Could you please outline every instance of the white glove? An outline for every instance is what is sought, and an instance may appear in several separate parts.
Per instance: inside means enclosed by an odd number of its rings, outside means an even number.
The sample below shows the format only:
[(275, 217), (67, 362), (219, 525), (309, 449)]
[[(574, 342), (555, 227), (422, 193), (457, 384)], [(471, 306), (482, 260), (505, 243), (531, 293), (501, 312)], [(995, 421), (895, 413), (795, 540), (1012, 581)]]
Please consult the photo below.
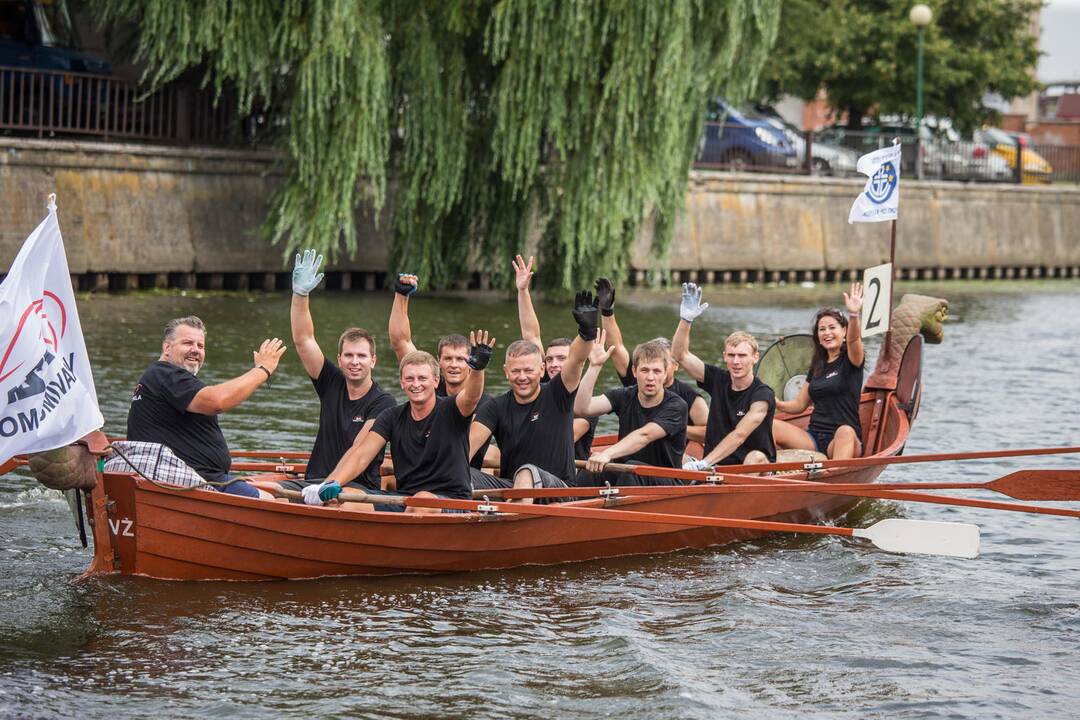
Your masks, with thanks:
[(338, 493), (331, 493), (335, 498), (341, 491), (340, 485), (334, 481), (325, 481), (317, 485), (314, 484), (304, 487), (302, 491), (304, 502), (309, 505), (320, 506), (324, 504), (324, 500), (320, 497), (320, 493), (327, 488), (335, 485)]
[(318, 271), (323, 261), (323, 255), (316, 256), (315, 250), (305, 250), (303, 257), (297, 252), (292, 278), (292, 288), (295, 295), (308, 296), (322, 281), (324, 274)]
[(683, 468), (684, 470), (695, 471), (706, 471), (711, 469), (713, 467), (706, 460), (691, 460), (684, 463)]
[(686, 322), (691, 323), (701, 315), (708, 307), (708, 303), (701, 304), (702, 289), (694, 283), (684, 283), (680, 308), (680, 318)]

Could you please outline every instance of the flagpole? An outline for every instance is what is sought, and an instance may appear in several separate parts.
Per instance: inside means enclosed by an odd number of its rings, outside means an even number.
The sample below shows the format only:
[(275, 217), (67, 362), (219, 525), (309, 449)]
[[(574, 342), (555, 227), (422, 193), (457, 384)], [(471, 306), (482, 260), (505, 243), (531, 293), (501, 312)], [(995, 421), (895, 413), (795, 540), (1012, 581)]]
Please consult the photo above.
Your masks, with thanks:
[[(891, 228), (890, 251), (889, 259), (890, 265), (890, 278), (889, 319), (889, 328), (886, 333), (883, 350), (887, 351), (891, 345), (892, 331), (892, 313), (894, 306), (895, 287), (897, 276), (897, 272), (895, 260), (897, 225), (897, 219), (894, 218), (891, 222)], [(900, 143), (900, 137), (893, 137), (893, 144), (896, 145)]]

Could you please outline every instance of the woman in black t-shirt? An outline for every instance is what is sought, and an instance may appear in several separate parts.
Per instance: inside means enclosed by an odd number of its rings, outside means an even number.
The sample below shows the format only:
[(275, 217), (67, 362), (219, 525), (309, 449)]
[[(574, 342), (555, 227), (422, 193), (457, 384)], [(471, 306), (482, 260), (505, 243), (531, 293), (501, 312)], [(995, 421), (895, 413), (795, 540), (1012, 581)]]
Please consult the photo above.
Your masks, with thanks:
[(861, 336), (860, 313), (863, 302), (863, 289), (860, 283), (853, 283), (849, 291), (843, 294), (848, 316), (833, 308), (822, 309), (815, 315), (812, 332), (815, 351), (805, 383), (794, 400), (776, 400), (776, 410), (788, 413), (800, 413), (812, 404), (814, 408), (809, 420), (808, 431), (804, 431), (785, 421), (774, 420), (773, 433), (777, 447), (813, 450), (824, 453), (830, 458), (849, 458), (859, 456), (862, 450), (859, 406), (865, 361), (865, 354)]

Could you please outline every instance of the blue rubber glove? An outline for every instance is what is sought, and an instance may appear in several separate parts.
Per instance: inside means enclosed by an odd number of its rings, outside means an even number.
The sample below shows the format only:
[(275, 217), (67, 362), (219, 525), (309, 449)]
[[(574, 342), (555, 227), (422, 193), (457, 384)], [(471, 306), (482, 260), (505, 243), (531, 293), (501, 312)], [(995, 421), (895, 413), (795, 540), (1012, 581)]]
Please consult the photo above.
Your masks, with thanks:
[(691, 460), (684, 463), (683, 468), (684, 470), (695, 471), (709, 471), (712, 467), (706, 460)]
[(315, 251), (309, 249), (304, 252), (303, 258), (297, 252), (292, 277), (292, 287), (293, 293), (305, 297), (320, 284), (325, 274), (317, 272), (323, 261), (323, 255), (316, 256)]
[(686, 322), (691, 323), (701, 315), (708, 307), (708, 303), (701, 303), (702, 289), (694, 283), (684, 283), (680, 308), (680, 318)]
[(326, 481), (317, 485), (314, 484), (306, 486), (302, 491), (305, 504), (318, 506), (326, 502), (337, 498), (340, 494), (342, 490), (340, 484), (335, 481)]

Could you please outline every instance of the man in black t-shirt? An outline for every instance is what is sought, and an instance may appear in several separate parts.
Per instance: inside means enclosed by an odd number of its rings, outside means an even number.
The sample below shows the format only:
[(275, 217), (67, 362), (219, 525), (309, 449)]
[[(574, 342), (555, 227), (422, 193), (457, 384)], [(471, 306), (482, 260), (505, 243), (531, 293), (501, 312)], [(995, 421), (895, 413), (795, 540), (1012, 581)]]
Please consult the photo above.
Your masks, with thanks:
[[(662, 386), (671, 359), (664, 344), (653, 342), (639, 344), (633, 351), (633, 366), (637, 384), (630, 387), (612, 389), (599, 396), (592, 395), (596, 380), (606, 360), (611, 356), (613, 348), (603, 349), (605, 336), (603, 332), (590, 353), (590, 367), (582, 379), (575, 405), (575, 412), (580, 416), (596, 416), (613, 411), (619, 418), (619, 440), (613, 445), (593, 452), (587, 463), (587, 470), (593, 474), (590, 484), (601, 484), (605, 481), (620, 485), (680, 484), (679, 481), (633, 474), (605, 472), (605, 465), (621, 457), (630, 463), (667, 467), (680, 467), (686, 443), (687, 405), (678, 395)], [(579, 482), (589, 481), (585, 476)]]
[[(443, 397), (454, 395), (462, 389), (470, 374), (468, 362), (470, 347), (468, 339), (459, 334), (448, 334), (439, 339), (436, 355), (439, 367), (439, 375), (436, 396)], [(399, 362), (407, 355), (417, 349), (412, 341), (409, 308), (410, 298), (416, 293), (419, 283), (418, 276), (410, 274), (399, 274), (394, 286), (395, 293), (389, 321), (388, 333), (391, 345)], [(488, 443), (473, 459), (471, 466), (478, 470), (484, 467), (499, 467), (498, 450)], [(483, 407), (493, 398), (485, 393), (481, 398), (479, 407)]]
[[(305, 503), (316, 504), (336, 498), (341, 493), (341, 486), (370, 463), (389, 441), (396, 479), (396, 495), (437, 496), (466, 499), (472, 497), (468, 453), (469, 424), (483, 393), (484, 370), (490, 359), (495, 340), (484, 331), (471, 332), (471, 346), (467, 360), (471, 372), (459, 391), (450, 397), (437, 397), (435, 392), (439, 379), (439, 366), (430, 354), (419, 350), (408, 354), (399, 363), (400, 384), (408, 402), (382, 411), (366, 436), (357, 439), (322, 485), (304, 489)], [(398, 506), (375, 504), (375, 510), (402, 509)], [(420, 508), (410, 508), (408, 512), (431, 512)]]
[(580, 331), (571, 344), (567, 362), (561, 366), (561, 372), (544, 385), (540, 382), (543, 372), (540, 348), (531, 340), (517, 340), (507, 348), (504, 371), (511, 389), (478, 411), (470, 433), (470, 450), (476, 452), (487, 439), (494, 436), (501, 452), (500, 476), (509, 487), (564, 487), (575, 477), (574, 458), (574, 400), (590, 345), (597, 338), (598, 310), (590, 292), (579, 292), (576, 297), (573, 312)]
[[(540, 325), (531, 299), (530, 284), (533, 274), (534, 258), (530, 257), (527, 264), (519, 254), (512, 263), (515, 274), (519, 320), (522, 339), (533, 343), (539, 348), (545, 347), (542, 341)], [(540, 381), (544, 385), (561, 374), (563, 368), (569, 359), (572, 342), (569, 338), (560, 337), (552, 340), (547, 344), (543, 361), (543, 371)], [(587, 460), (591, 452), (591, 447), (597, 424), (597, 418), (575, 418), (573, 422), (574, 448), (575, 460)]]
[(205, 361), (205, 326), (197, 316), (173, 319), (165, 326), (161, 357), (144, 372), (133, 393), (127, 421), (127, 440), (158, 443), (171, 449), (174, 454), (220, 491), (250, 497), (272, 497), (243, 481), (232, 479), (230, 453), (216, 416), (235, 407), (245, 400), (274, 373), (286, 348), (279, 339), (265, 340), (254, 354), (254, 367), (237, 377), (209, 387), (195, 377)]
[(701, 303), (701, 290), (693, 283), (684, 283), (679, 324), (674, 337), (673, 350), (678, 362), (712, 398), (705, 435), (705, 456), (699, 460), (691, 460), (684, 464), (684, 469), (704, 470), (715, 465), (757, 464), (775, 461), (776, 451), (772, 434), (772, 424), (776, 401), (772, 389), (753, 376), (753, 368), (759, 358), (757, 339), (745, 332), (732, 333), (725, 341), (724, 359), (727, 369), (706, 364), (689, 350), (689, 335), (692, 322), (709, 306)]
[[(302, 257), (297, 253), (292, 282), (293, 290), (290, 317), (295, 348), (319, 398), (320, 404), (319, 426), (304, 479), (281, 482), (283, 488), (301, 491), (309, 485), (322, 483), (358, 436), (369, 431), (379, 413), (396, 404), (391, 395), (382, 390), (371, 376), (377, 361), (375, 339), (365, 330), (355, 327), (346, 329), (339, 339), (336, 365), (326, 358), (315, 338), (308, 296), (322, 280), (323, 274), (318, 272), (323, 257), (308, 249)], [(368, 490), (381, 490), (380, 470), (385, 453), (380, 453), (349, 484)]]
[[(614, 311), (615, 291), (609, 279), (601, 278), (597, 281), (597, 296), (602, 316), (602, 328), (605, 332), (613, 350), (611, 357), (616, 373), (624, 387), (629, 387), (637, 384), (629, 351), (625, 345)], [(674, 377), (679, 366), (673, 356), (667, 369), (663, 385), (684, 400), (688, 407), (688, 418), (687, 437), (689, 441), (703, 442), (708, 414), (708, 405), (703, 397), (690, 384)], [(650, 341), (664, 345), (671, 356), (671, 341), (663, 336)]]

